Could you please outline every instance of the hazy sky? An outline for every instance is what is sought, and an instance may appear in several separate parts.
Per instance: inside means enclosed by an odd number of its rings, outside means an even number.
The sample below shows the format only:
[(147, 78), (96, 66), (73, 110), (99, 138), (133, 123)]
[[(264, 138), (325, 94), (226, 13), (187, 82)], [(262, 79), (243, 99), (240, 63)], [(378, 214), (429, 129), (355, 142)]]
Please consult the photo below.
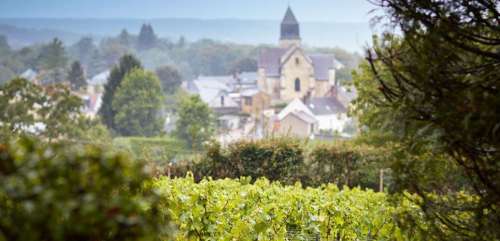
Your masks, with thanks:
[(367, 22), (372, 16), (367, 13), (374, 8), (367, 0), (0, 0), (0, 18), (23, 17), (77, 18), (198, 18), (212, 19), (217, 18), (258, 19), (281, 19), (289, 2), (297, 17), (302, 21), (354, 22)]

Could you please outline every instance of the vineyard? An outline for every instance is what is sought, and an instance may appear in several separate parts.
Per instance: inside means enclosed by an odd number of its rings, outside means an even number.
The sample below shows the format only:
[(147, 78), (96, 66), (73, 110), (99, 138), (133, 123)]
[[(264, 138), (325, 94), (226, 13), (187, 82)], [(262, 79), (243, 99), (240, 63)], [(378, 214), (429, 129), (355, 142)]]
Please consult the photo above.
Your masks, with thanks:
[(407, 203), (402, 203), (396, 207), (388, 201), (388, 195), (367, 190), (345, 188), (341, 191), (334, 184), (324, 185), (318, 188), (303, 188), (298, 184), (294, 186), (285, 186), (279, 183), (272, 183), (265, 179), (259, 179), (253, 185), (248, 178), (216, 180), (205, 180), (196, 184), (191, 177), (174, 179), (162, 178), (155, 180), (153, 186), (161, 193), (163, 209), (168, 211), (177, 228), (176, 239), (181, 240), (419, 240), (419, 237), (407, 235), (397, 227), (395, 217), (404, 212), (417, 212), (417, 208)]

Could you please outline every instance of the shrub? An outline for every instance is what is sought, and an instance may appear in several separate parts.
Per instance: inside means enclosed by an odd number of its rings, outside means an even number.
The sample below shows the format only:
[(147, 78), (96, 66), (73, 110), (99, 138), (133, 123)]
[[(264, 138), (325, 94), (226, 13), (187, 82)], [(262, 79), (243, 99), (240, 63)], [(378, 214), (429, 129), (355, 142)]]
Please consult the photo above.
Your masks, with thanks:
[(301, 172), (300, 168), (303, 166), (304, 160), (303, 151), (299, 142), (295, 140), (283, 138), (273, 138), (256, 141), (241, 141), (230, 145), (226, 148), (222, 148), (219, 143), (211, 143), (208, 147), (206, 156), (195, 168), (200, 176), (211, 176), (217, 178), (223, 178), (228, 177), (237, 178), (241, 176), (249, 176), (255, 179), (263, 176), (273, 181), (278, 180), (288, 183), (292, 183), (298, 180)]
[(80, 150), (61, 145), (44, 145), (29, 139), (23, 139), (0, 146), (0, 217), (0, 240), (18, 241), (45, 240), (57, 241), (72, 240), (154, 240), (168, 237), (168, 214), (160, 213), (158, 196), (149, 189), (144, 188), (143, 184), (147, 177), (139, 163), (130, 161), (122, 155), (108, 155), (98, 148), (89, 146), (80, 146)]
[(308, 155), (307, 161), (305, 169), (307, 173), (305, 174), (308, 178), (305, 183), (312, 185), (320, 185), (323, 183), (335, 183), (340, 187), (345, 185), (351, 187), (360, 186), (374, 189), (378, 189), (379, 178), (378, 174), (383, 165), (376, 151), (360, 145), (353, 146), (349, 141), (345, 141), (327, 144), (322, 144), (312, 148), (311, 152)]
[[(181, 166), (175, 164), (175, 170), (193, 170), (196, 180), (200, 180), (205, 176), (210, 176), (216, 178), (238, 178), (244, 176), (248, 176), (255, 180), (260, 177), (265, 177), (273, 181), (280, 181), (286, 183), (293, 183), (300, 180), (305, 186), (319, 186), (325, 183), (334, 183), (341, 187), (345, 185), (351, 187), (359, 186), (365, 188), (379, 189), (379, 171), (386, 168), (382, 153), (376, 149), (361, 145), (356, 145), (351, 141), (345, 141), (322, 143), (303, 143), (298, 140), (283, 138), (270, 138), (257, 141), (241, 141), (225, 147), (216, 142), (210, 143), (207, 147), (206, 156), (198, 162), (183, 162)], [(391, 185), (390, 173), (386, 172), (384, 179), (385, 187)], [(175, 176), (182, 176), (186, 173), (176, 172)]]

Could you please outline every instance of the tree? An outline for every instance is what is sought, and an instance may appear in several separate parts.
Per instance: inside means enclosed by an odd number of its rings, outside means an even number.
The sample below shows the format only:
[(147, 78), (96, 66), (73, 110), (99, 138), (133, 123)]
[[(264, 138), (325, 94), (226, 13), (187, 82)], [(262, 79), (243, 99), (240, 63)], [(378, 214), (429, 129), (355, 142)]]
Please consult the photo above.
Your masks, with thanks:
[(62, 82), (64, 77), (63, 74), (67, 64), (68, 60), (62, 41), (56, 38), (52, 42), (42, 47), (40, 55), (38, 61), (39, 66), (47, 72), (46, 79), (47, 83), (57, 83)]
[(232, 64), (231, 71), (232, 74), (238, 74), (244, 72), (256, 72), (258, 67), (257, 65), (257, 61), (255, 59), (251, 58), (243, 58), (236, 61)]
[(41, 52), (39, 58), (39, 63), (42, 68), (46, 70), (51, 70), (61, 68), (65, 68), (68, 60), (63, 43), (60, 39), (55, 38), (52, 42), (42, 47)]
[(104, 240), (115, 241), (124, 240), (135, 241), (172, 240), (168, 214), (161, 211), (160, 196), (144, 184), (150, 180), (141, 163), (133, 161), (121, 154), (113, 154), (95, 146), (76, 144), (67, 145), (59, 144), (48, 145), (41, 140), (22, 138), (15, 141), (1, 140), (0, 149), (0, 215), (0, 240), (25, 241), (50, 240), (54, 241), (77, 240)]
[(106, 126), (111, 130), (115, 129), (114, 121), (116, 113), (113, 110), (112, 104), (116, 90), (121, 83), (126, 74), (130, 72), (133, 68), (142, 68), (141, 63), (134, 56), (130, 55), (125, 55), (120, 59), (120, 63), (112, 69), (106, 85), (105, 84), (104, 93), (102, 99), (102, 104), (99, 111), (99, 115)]
[(113, 112), (116, 113), (114, 120), (117, 132), (125, 136), (152, 136), (159, 135), (163, 129), (164, 120), (161, 115), (164, 97), (159, 80), (153, 73), (140, 69), (134, 69), (127, 74), (122, 82), (117, 89), (113, 101)]
[(122, 44), (124, 46), (130, 46), (131, 42), (131, 37), (127, 30), (125, 29), (123, 29), (118, 37), (120, 44)]
[(12, 70), (2, 65), (0, 65), (0, 85), (4, 84), (5, 83), (13, 78), (14, 78), (15, 74)]
[(97, 50), (97, 46), (94, 43), (93, 39), (90, 37), (83, 37), (76, 43), (72, 46), (72, 47), (74, 54), (78, 60), (81, 64), (87, 67), (91, 64), (93, 52)]
[(100, 50), (95, 49), (92, 53), (90, 62), (87, 68), (87, 72), (89, 76), (90, 77), (94, 77), (94, 76), (99, 74), (107, 69), (108, 65), (104, 62), (104, 60), (99, 51)]
[(130, 52), (128, 48), (120, 43), (118, 40), (114, 39), (108, 39), (106, 40), (101, 42), (100, 49), (100, 56), (104, 62), (106, 66), (112, 66), (118, 62), (120, 58)]
[(83, 69), (79, 61), (75, 61), (72, 65), (67, 78), (70, 83), (71, 88), (74, 90), (78, 90), (87, 85)]
[[(80, 111), (83, 105), (82, 101), (79, 97), (72, 95), (70, 91), (63, 86), (55, 86), (41, 87), (21, 78), (17, 78), (0, 87), (0, 124), (0, 139), (6, 140), (13, 136), (35, 136), (46, 139), (50, 142), (54, 140), (81, 140), (98, 141), (99, 137), (106, 138), (107, 134), (105, 129), (97, 125), (83, 116)], [(94, 133), (90, 138), (89, 133)]]
[(7, 40), (7, 37), (3, 35), (0, 35), (0, 57), (4, 57), (9, 56), (12, 50)]
[(176, 123), (176, 128), (175, 132), (178, 137), (186, 141), (189, 146), (193, 149), (200, 149), (205, 142), (209, 140), (214, 132), (214, 126), (213, 113), (207, 104), (202, 101), (198, 95), (194, 95), (181, 100), (178, 110), (178, 119)]
[(138, 46), (137, 46), (139, 50), (147, 50), (155, 47), (157, 42), (157, 37), (151, 25), (147, 24), (143, 24), (140, 31), (138, 38)]
[(170, 66), (163, 66), (157, 69), (156, 68), (156, 73), (161, 82), (162, 88), (163, 91), (168, 95), (174, 94), (177, 89), (179, 88), (182, 83), (182, 78), (178, 70)]
[(177, 48), (181, 48), (181, 49), (185, 47), (187, 43), (186, 38), (184, 36), (180, 36), (180, 37), (176, 45)]
[(16, 52), (16, 58), (23, 64), (24, 68), (28, 68), (35, 69), (37, 68), (37, 63), (39, 55), (38, 51), (40, 50), (38, 48), (30, 47), (25, 47)]
[(431, 226), (421, 228), (429, 235), (429, 239), (458, 240), (500, 240), (500, 165), (500, 124), (500, 90), (497, 85), (500, 74), (500, 37), (498, 4), (493, 1), (436, 1), (376, 0), (375, 3), (384, 9), (394, 25), (404, 34), (401, 38), (387, 32), (380, 38), (375, 38), (372, 48), (367, 51), (367, 63), (355, 79), (360, 97), (356, 104), (361, 121), (370, 131), (379, 132), (395, 145), (393, 169), (399, 190), (409, 190), (418, 194), (420, 198), (417, 204), (421, 206)]

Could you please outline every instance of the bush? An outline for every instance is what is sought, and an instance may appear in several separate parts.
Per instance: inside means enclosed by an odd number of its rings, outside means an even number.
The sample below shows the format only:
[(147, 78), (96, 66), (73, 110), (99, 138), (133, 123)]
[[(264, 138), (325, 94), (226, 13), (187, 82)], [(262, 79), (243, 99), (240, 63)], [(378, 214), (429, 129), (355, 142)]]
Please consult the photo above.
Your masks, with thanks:
[(301, 168), (304, 163), (304, 158), (303, 151), (298, 141), (284, 138), (274, 138), (256, 141), (241, 141), (230, 145), (224, 150), (219, 143), (211, 143), (207, 148), (207, 155), (202, 161), (195, 166), (195, 171), (201, 176), (211, 176), (215, 178), (223, 178), (227, 177), (234, 178), (238, 178), (241, 176), (249, 176), (255, 179), (262, 177), (266, 177), (272, 181), (277, 180), (287, 183), (292, 183), (300, 179)]
[(344, 141), (327, 144), (322, 144), (312, 148), (311, 152), (309, 153), (305, 169), (307, 173), (305, 174), (309, 179), (305, 180), (307, 184), (315, 186), (325, 183), (336, 183), (339, 187), (346, 186), (352, 187), (359, 186), (367, 188), (378, 189), (379, 179), (379, 172), (384, 166), (377, 152), (374, 150), (361, 145), (353, 145), (348, 141)]
[[(238, 178), (244, 176), (251, 176), (254, 180), (260, 177), (265, 177), (272, 181), (280, 181), (286, 183), (293, 183), (300, 180), (305, 186), (319, 186), (325, 183), (334, 183), (341, 187), (345, 185), (351, 187), (359, 186), (364, 188), (379, 189), (379, 174), (381, 169), (386, 169), (385, 161), (381, 152), (363, 145), (357, 145), (350, 141), (331, 142), (318, 144), (316, 142), (310, 143), (304, 143), (298, 140), (285, 138), (271, 138), (257, 141), (242, 141), (223, 147), (217, 142), (210, 143), (206, 148), (206, 155), (197, 162), (187, 162), (177, 163), (174, 168), (176, 176), (184, 176), (187, 170), (192, 170), (197, 180), (201, 180), (204, 176), (210, 176), (214, 178)], [(384, 176), (384, 187), (390, 187), (391, 183), (390, 174), (387, 170)]]
[(160, 238), (168, 238), (168, 214), (159, 212), (159, 197), (150, 190), (143, 187), (146, 177), (140, 164), (130, 161), (122, 155), (108, 155), (98, 148), (89, 146), (80, 146), (78, 150), (61, 145), (46, 145), (27, 139), (20, 140), (0, 146), (0, 217), (0, 240), (19, 241), (44, 240), (58, 241), (71, 240), (156, 240)]

